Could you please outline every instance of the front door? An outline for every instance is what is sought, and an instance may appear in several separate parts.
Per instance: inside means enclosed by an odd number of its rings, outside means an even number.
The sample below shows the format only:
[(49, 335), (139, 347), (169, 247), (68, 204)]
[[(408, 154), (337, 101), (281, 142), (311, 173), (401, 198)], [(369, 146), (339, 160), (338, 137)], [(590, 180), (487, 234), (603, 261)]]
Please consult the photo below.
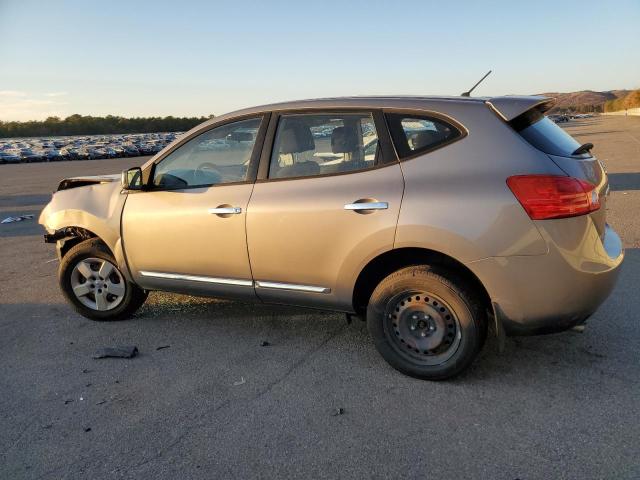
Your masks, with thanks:
[(266, 165), (268, 156), (268, 174), (262, 166), (247, 212), (247, 234), (251, 264), (257, 295), (265, 301), (351, 310), (354, 278), (372, 257), (392, 248), (404, 185), (402, 173), (395, 158), (380, 114), (371, 112), (331, 113), (286, 113), (271, 121), (278, 125), (271, 150), (265, 149), (262, 165)]
[(148, 190), (130, 192), (125, 204), (122, 222), (122, 232), (125, 254), (134, 279), (143, 288), (236, 297), (251, 297), (255, 296), (247, 251), (245, 216), (255, 177), (255, 167), (261, 142), (255, 140), (263, 136), (266, 119), (253, 117), (217, 126), (195, 136), (159, 160), (152, 171)]

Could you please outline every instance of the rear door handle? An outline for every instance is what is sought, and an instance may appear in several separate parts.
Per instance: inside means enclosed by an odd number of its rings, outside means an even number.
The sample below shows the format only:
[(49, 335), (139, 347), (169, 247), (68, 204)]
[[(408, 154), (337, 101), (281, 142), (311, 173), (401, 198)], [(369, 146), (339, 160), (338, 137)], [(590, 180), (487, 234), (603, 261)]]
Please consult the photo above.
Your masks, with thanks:
[(221, 215), (238, 214), (242, 213), (242, 208), (240, 207), (218, 207), (214, 208), (209, 208), (208, 213), (217, 215)]
[(364, 202), (356, 201), (356, 202), (343, 205), (345, 210), (352, 210), (357, 212), (360, 211), (381, 210), (388, 209), (388, 202)]

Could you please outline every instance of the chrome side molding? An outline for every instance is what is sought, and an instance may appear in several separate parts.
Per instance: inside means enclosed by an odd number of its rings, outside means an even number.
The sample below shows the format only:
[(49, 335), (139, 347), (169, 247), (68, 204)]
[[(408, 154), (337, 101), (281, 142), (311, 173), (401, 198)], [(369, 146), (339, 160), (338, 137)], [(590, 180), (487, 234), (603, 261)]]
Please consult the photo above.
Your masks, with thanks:
[(315, 293), (330, 293), (331, 289), (327, 287), (304, 285), (283, 283), (264, 281), (256, 281), (254, 285), (258, 288), (279, 289), (286, 290), (306, 292)]
[(250, 287), (254, 286), (252, 280), (220, 278), (203, 276), (189, 275), (185, 275), (172, 273), (145, 271), (140, 271), (140, 275), (147, 277), (177, 280), (191, 281), (216, 284), (233, 285)]
[(234, 279), (213, 277), (192, 275), (187, 275), (172, 273), (147, 271), (140, 271), (140, 276), (173, 280), (191, 281), (215, 284), (251, 287), (286, 290), (314, 293), (330, 293), (331, 289), (327, 287), (294, 284), (264, 281), (255, 281), (240, 279)]

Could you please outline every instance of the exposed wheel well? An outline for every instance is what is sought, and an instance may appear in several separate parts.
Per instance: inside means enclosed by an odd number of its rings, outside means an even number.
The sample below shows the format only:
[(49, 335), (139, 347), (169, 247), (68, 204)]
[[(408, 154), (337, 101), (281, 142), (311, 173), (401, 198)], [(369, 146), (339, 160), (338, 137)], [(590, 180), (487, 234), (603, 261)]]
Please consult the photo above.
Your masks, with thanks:
[(66, 227), (62, 233), (66, 236), (59, 241), (61, 242), (59, 250), (61, 259), (68, 253), (68, 251), (76, 245), (84, 241), (92, 238), (96, 238), (105, 244), (96, 234), (86, 229), (79, 227)]
[(419, 248), (400, 248), (383, 253), (369, 262), (360, 273), (356, 281), (353, 294), (353, 305), (356, 312), (361, 316), (365, 313), (370, 296), (380, 281), (393, 272), (405, 267), (415, 265), (427, 265), (445, 267), (471, 287), (477, 294), (484, 307), (490, 311), (492, 307), (490, 296), (478, 278), (465, 265), (451, 257), (440, 252)]

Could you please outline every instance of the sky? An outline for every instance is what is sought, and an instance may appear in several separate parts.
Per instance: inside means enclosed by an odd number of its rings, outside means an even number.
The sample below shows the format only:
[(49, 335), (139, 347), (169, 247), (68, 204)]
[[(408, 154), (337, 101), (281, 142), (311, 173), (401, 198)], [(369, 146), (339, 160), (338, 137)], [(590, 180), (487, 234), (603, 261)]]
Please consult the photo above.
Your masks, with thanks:
[(279, 101), (330, 96), (404, 94), (435, 95), (458, 95), (471, 87), (489, 68), (494, 72), (474, 92), (475, 96), (640, 88), (640, 0), (470, 1), (393, 0), (254, 1), (250, 0), (208, 1), (0, 0), (0, 120), (40, 120), (49, 116), (90, 115), (153, 116), (195, 116), (220, 114), (244, 107)]

